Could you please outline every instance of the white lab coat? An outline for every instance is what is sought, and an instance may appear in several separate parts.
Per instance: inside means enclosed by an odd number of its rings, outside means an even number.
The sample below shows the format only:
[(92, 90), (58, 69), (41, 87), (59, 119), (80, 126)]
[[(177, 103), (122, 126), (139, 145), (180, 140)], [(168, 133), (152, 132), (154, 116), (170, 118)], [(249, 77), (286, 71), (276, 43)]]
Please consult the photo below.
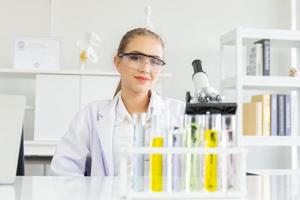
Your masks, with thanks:
[[(117, 95), (113, 100), (104, 100), (91, 103), (79, 112), (72, 121), (67, 132), (58, 144), (55, 154), (54, 154), (50, 168), (50, 175), (77, 176), (89, 175), (94, 176), (114, 176), (113, 141), (113, 136), (115, 116), (115, 110), (118, 97)], [(183, 114), (185, 109), (185, 105), (183, 102), (173, 99), (159, 96), (154, 92), (152, 92), (151, 99), (154, 108), (151, 115), (159, 114), (166, 111), (172, 114)]]

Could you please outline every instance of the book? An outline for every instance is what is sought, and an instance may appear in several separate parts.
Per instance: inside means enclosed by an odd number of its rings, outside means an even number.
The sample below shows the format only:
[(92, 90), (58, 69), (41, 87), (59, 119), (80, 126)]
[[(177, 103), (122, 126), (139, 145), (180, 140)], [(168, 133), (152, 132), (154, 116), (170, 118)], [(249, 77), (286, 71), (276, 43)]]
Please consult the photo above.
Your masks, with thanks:
[(262, 57), (262, 44), (260, 43), (255, 43), (257, 44), (253, 44), (247, 47), (247, 62), (246, 71), (246, 75), (262, 75), (262, 64), (263, 66)]
[(270, 40), (268, 39), (263, 39), (261, 40), (260, 40), (256, 42), (255, 43), (255, 44), (259, 43), (262, 44), (262, 54), (263, 66), (262, 64), (263, 69), (262, 72), (263, 76), (269, 76), (270, 74)]
[(273, 199), (279, 198), (278, 197), (278, 191), (279, 193), (278, 189), (279, 189), (278, 183), (279, 185), (278, 180), (278, 176), (270, 176), (270, 200)]
[(291, 97), (290, 95), (286, 95), (285, 98), (285, 135), (287, 136), (291, 136)]
[(263, 94), (265, 95), (260, 95), (252, 96), (252, 102), (261, 102), (262, 104), (262, 135), (265, 136), (270, 136), (270, 129), (271, 125), (270, 120), (271, 108), (270, 101), (270, 95), (268, 94)]
[(271, 136), (277, 136), (278, 131), (277, 128), (277, 123), (278, 125), (277, 120), (277, 96), (276, 94), (272, 94), (271, 97), (271, 116), (270, 114), (271, 118)]
[(294, 136), (298, 135), (298, 111), (299, 113), (298, 106), (298, 92), (296, 91), (291, 91), (290, 95), (291, 97), (291, 135)]
[(285, 95), (279, 94), (278, 97), (277, 101), (278, 105), (277, 104), (278, 110), (278, 118), (277, 116), (278, 124), (278, 135), (280, 136), (284, 136), (285, 134)]
[(251, 186), (252, 187), (247, 187), (249, 196), (255, 196), (256, 194), (260, 196), (262, 199), (262, 195), (264, 191), (262, 190), (264, 189), (263, 186), (263, 180), (264, 176), (257, 176), (253, 177), (249, 176), (251, 177), (247, 177), (247, 185)]
[(260, 102), (253, 102), (249, 103), (244, 103), (243, 106), (243, 133), (248, 136), (255, 135), (261, 136), (262, 134), (262, 103)]
[(271, 187), (271, 177), (273, 176), (262, 176), (262, 191), (261, 196), (263, 200), (271, 200), (271, 192), (274, 192), (270, 190), (272, 189)]

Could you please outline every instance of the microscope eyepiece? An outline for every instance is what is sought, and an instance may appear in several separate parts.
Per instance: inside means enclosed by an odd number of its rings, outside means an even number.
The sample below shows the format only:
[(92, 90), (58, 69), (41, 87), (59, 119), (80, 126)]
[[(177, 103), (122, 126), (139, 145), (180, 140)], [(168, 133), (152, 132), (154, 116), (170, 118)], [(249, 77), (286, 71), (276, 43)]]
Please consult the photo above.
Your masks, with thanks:
[(202, 64), (201, 60), (197, 59), (193, 61), (192, 64), (194, 72), (194, 74), (200, 72), (201, 72), (205, 73), (202, 68)]

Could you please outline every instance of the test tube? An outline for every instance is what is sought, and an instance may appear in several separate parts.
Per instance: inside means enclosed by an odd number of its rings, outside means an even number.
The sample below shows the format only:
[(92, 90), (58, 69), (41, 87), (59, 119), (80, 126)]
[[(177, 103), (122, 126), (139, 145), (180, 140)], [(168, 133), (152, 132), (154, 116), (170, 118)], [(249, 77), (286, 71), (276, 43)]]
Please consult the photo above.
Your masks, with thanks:
[[(235, 147), (237, 146), (237, 142), (235, 124), (236, 120), (235, 115), (222, 115), (222, 126), (221, 143), (222, 147), (230, 148)], [(236, 189), (236, 178), (237, 173), (236, 164), (236, 160), (237, 156), (233, 154), (227, 154), (223, 160), (223, 162), (222, 166), (224, 166), (224, 168), (222, 171), (223, 183), (223, 188), (226, 190), (232, 190)]]
[[(142, 154), (135, 154), (137, 155), (133, 155), (133, 191), (135, 192), (139, 192), (144, 191), (144, 155)], [(144, 113), (135, 113), (131, 116), (133, 117), (134, 127), (133, 146), (136, 147), (144, 147), (145, 143), (145, 132), (146, 118), (146, 114)]]
[[(185, 115), (184, 122), (184, 142), (186, 147), (191, 148), (191, 137), (192, 115)], [(191, 168), (191, 153), (186, 153), (184, 157), (185, 163), (185, 190), (186, 192), (190, 192)]]
[[(149, 186), (150, 180), (149, 182), (150, 168), (150, 154), (145, 154), (144, 157), (144, 190), (145, 192), (149, 192), (150, 187)], [(146, 119), (145, 136), (145, 147), (150, 147), (151, 131), (151, 117), (150, 119)]]
[[(163, 191), (163, 154), (158, 153), (154, 153), (150, 155), (150, 191), (155, 192), (159, 192)], [(151, 147), (155, 148), (159, 147), (163, 147), (164, 143), (164, 139), (163, 135), (165, 135), (163, 132), (164, 128), (161, 120), (159, 116), (152, 116), (151, 123)]]
[[(204, 186), (205, 190), (209, 192), (213, 192), (217, 191), (219, 186), (218, 183), (220, 183), (219, 179), (218, 181), (218, 156), (217, 154), (213, 154), (207, 153), (209, 154), (205, 154), (204, 163)], [(215, 148), (218, 147), (219, 140), (219, 136), (221, 125), (221, 115), (219, 114), (211, 114), (207, 112), (205, 117), (206, 123), (204, 136), (205, 138), (205, 147), (211, 148)]]
[[(192, 115), (191, 118), (191, 122), (189, 131), (188, 142), (189, 147), (194, 148), (199, 148), (203, 142), (204, 140), (203, 133), (205, 122), (204, 124), (204, 119), (202, 115)], [(190, 174), (190, 191), (197, 191), (201, 190), (201, 175), (202, 175), (200, 170), (201, 166), (202, 163), (200, 161), (201, 155), (197, 154), (191, 154), (191, 164), (190, 169), (191, 167)]]
[[(171, 165), (171, 173), (172, 175), (171, 182), (172, 188), (171, 186), (172, 191), (176, 192), (180, 192), (183, 191), (184, 187), (184, 183), (183, 179), (184, 179), (183, 173), (184, 175), (183, 168), (183, 155), (181, 154), (173, 154), (171, 160), (172, 164)], [(170, 132), (170, 134), (171, 146), (175, 148), (179, 148), (184, 146), (183, 141), (183, 134), (184, 132), (183, 127), (184, 117), (182, 116), (173, 116), (173, 123), (171, 123)]]

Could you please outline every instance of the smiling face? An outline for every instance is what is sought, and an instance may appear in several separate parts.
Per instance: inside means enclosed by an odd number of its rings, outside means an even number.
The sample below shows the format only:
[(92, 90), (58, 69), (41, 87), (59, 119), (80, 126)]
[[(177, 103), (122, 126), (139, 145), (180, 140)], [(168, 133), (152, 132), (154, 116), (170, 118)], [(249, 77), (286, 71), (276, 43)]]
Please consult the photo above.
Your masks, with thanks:
[(130, 39), (129, 43), (126, 46), (123, 53), (134, 53), (147, 55), (152, 57), (141, 56), (143, 57), (135, 57), (134, 55), (130, 57), (126, 56), (117, 56), (114, 58), (114, 62), (117, 69), (120, 74), (121, 78), (121, 88), (129, 90), (135, 93), (146, 93), (154, 87), (158, 78), (159, 73), (153, 73), (152, 59), (151, 61), (151, 57), (158, 58), (158, 59), (163, 60), (163, 48), (161, 42), (156, 38), (150, 35), (144, 36), (136, 36)]

